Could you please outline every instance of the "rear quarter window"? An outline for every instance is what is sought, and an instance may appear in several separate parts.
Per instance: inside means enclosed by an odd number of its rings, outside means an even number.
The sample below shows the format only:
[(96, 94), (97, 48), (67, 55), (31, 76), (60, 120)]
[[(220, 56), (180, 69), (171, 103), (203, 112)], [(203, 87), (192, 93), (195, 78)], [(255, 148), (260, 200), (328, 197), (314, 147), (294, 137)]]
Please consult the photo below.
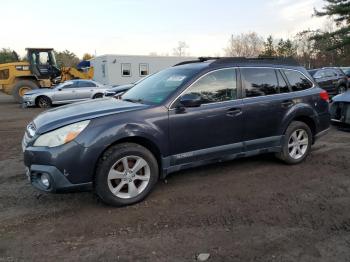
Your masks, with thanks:
[(305, 76), (301, 73), (297, 71), (291, 70), (283, 70), (290, 84), (293, 91), (300, 91), (308, 89), (312, 87), (313, 85), (311, 81)]

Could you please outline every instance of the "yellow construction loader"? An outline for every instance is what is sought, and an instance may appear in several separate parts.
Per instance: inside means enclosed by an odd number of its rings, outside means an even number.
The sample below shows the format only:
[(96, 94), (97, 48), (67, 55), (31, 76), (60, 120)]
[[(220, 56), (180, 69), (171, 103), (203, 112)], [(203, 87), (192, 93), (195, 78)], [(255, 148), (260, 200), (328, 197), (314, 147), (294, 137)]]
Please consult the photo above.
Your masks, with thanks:
[(94, 74), (93, 67), (78, 69), (70, 67), (64, 67), (60, 69), (57, 66), (53, 48), (26, 48), (28, 62), (17, 62), (0, 64), (0, 90), (5, 93), (13, 96), (16, 101), (21, 103), (23, 94), (30, 90), (40, 88), (49, 88), (61, 82), (73, 79), (92, 79)]

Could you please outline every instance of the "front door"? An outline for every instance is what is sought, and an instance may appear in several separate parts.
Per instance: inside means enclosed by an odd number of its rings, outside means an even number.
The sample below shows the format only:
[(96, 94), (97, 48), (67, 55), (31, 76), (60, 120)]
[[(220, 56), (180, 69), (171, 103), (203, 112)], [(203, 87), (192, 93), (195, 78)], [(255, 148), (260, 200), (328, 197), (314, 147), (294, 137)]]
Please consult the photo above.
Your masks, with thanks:
[(201, 105), (197, 107), (190, 107), (178, 109), (174, 108), (169, 110), (170, 147), (172, 158), (172, 165), (176, 165), (188, 162), (198, 161), (230, 154), (235, 154), (241, 152), (242, 148), (241, 139), (242, 141), (242, 100), (238, 99), (237, 90), (237, 75), (235, 69), (221, 69), (208, 73), (200, 78), (185, 91), (182, 95), (191, 94), (200, 95), (201, 99)]
[(61, 86), (58, 86), (55, 91), (54, 97), (53, 98), (55, 102), (63, 103), (71, 101), (76, 99), (76, 92), (78, 88), (77, 81), (70, 81), (72, 82), (68, 82)]

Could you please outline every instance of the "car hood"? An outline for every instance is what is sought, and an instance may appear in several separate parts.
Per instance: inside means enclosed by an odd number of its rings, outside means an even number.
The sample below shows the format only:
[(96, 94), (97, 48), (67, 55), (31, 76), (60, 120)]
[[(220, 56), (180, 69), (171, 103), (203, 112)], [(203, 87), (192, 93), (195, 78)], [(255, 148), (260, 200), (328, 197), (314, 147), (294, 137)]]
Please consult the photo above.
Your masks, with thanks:
[(33, 121), (36, 129), (36, 134), (41, 134), (58, 128), (66, 125), (81, 121), (100, 117), (108, 115), (120, 113), (149, 107), (149, 105), (144, 105), (144, 104), (128, 102), (111, 98), (102, 98), (104, 99), (87, 100), (89, 101), (80, 102), (63, 106), (46, 111), (38, 115)]
[(350, 90), (342, 94), (340, 94), (332, 98), (332, 101), (335, 102), (350, 102)]
[(50, 92), (54, 91), (54, 89), (50, 88), (39, 88), (41, 89), (36, 89), (26, 92), (25, 91), (25, 95), (31, 95), (43, 93)]

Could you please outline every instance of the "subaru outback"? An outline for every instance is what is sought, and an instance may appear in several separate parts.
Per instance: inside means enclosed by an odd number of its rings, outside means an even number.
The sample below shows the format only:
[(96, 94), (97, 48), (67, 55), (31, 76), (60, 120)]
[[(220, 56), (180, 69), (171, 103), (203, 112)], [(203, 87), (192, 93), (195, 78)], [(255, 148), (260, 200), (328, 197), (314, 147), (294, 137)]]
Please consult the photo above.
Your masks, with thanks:
[(145, 198), (151, 191), (159, 180), (173, 172), (206, 164), (264, 153), (273, 153), (286, 164), (299, 164), (308, 156), (311, 147), (318, 137), (326, 133), (330, 126), (329, 101), (328, 93), (321, 89), (305, 69), (292, 60), (228, 58), (202, 58), (198, 60), (184, 62), (159, 72), (146, 79), (124, 94), (121, 99), (107, 98), (73, 104), (49, 110), (38, 115), (27, 127), (22, 143), (27, 176), (33, 186), (43, 191), (54, 192), (85, 190), (93, 190), (106, 203), (117, 206), (133, 204)]

